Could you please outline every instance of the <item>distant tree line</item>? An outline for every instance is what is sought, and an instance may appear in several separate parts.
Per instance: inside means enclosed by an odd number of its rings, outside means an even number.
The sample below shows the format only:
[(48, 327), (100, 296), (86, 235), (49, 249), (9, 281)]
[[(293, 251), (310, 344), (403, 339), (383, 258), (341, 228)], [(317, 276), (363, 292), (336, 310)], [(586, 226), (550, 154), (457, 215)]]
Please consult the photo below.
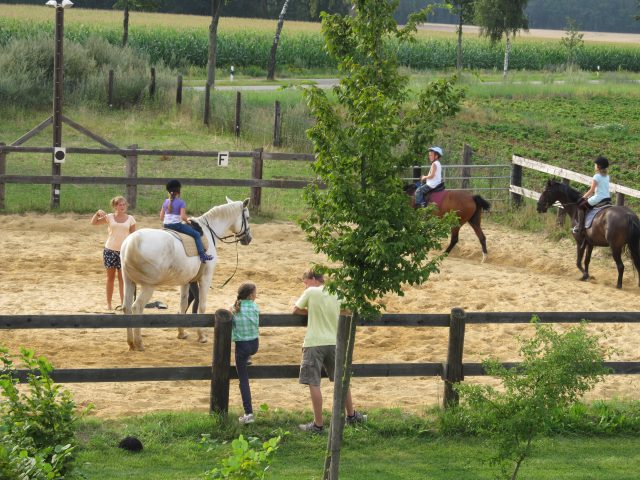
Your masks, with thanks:
[[(640, 33), (640, 23), (636, 19), (640, 11), (637, 0), (529, 0), (525, 11), (530, 28), (565, 30), (568, 24), (567, 19), (572, 19), (579, 30), (617, 32)], [(285, 0), (230, 0), (223, 5), (222, 16), (227, 16), (278, 19)], [(288, 3), (287, 20), (316, 21), (319, 17), (319, 12), (342, 13), (348, 12), (350, 5), (348, 0), (301, 0)], [(196, 0), (184, 1), (156, 0), (158, 12), (203, 15), (211, 15), (211, 0)], [(443, 0), (400, 0), (400, 4), (394, 15), (397, 21), (402, 24), (406, 23), (408, 15), (421, 9), (430, 4), (443, 4)], [(112, 9), (117, 0), (77, 0), (76, 5), (81, 8)], [(437, 23), (458, 24), (458, 17), (442, 9), (437, 9), (430, 20)], [(45, 0), (2, 0), (2, 3), (43, 5)]]
[[(568, 24), (567, 19), (572, 19), (579, 30), (586, 31), (617, 32), (624, 33), (640, 33), (640, 23), (636, 19), (640, 12), (640, 6), (636, 0), (529, 0), (525, 12), (528, 19), (529, 28), (565, 30)], [(409, 14), (429, 4), (442, 4), (444, 1), (428, 0), (400, 0), (400, 5), (395, 14), (396, 21), (404, 24)], [(437, 9), (430, 21), (438, 23), (458, 24), (457, 16), (448, 12), (444, 9)]]

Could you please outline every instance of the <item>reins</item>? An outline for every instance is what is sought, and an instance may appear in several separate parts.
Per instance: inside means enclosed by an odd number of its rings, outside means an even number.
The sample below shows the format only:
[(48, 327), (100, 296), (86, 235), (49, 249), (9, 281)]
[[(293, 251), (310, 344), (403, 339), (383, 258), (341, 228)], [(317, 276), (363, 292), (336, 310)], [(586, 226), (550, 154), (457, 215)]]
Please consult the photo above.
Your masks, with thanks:
[[(242, 214), (242, 227), (240, 232), (225, 236), (218, 236), (210, 226), (208, 221), (203, 218), (202, 221), (212, 235), (212, 239), (215, 248), (216, 244), (216, 239), (220, 240), (223, 243), (236, 245), (236, 265), (234, 271), (231, 275), (225, 282), (221, 284), (219, 288), (223, 288), (235, 275), (238, 269), (239, 259), (238, 244), (247, 233), (248, 231), (248, 224), (243, 207)], [(234, 240), (226, 241), (230, 238), (234, 238)], [(212, 284), (209, 288), (213, 288)]]

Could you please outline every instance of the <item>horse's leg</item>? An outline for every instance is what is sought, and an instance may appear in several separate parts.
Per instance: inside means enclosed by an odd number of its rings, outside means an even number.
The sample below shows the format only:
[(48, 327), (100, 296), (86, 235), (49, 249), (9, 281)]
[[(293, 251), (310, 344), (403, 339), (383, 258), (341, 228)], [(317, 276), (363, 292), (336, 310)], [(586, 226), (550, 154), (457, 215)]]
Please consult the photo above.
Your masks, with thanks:
[[(132, 307), (135, 295), (136, 285), (123, 273), (124, 290), (123, 309), (123, 313), (127, 315), (132, 315)], [(134, 350), (133, 333), (133, 328), (127, 328), (127, 341), (130, 350)]]
[[(210, 286), (212, 282), (212, 275), (203, 275), (198, 284), (199, 290), (199, 294), (198, 301), (199, 299), (198, 312), (200, 314), (204, 314), (206, 310), (207, 296)], [(201, 328), (197, 329), (198, 338), (198, 342), (202, 343), (206, 343), (208, 340), (206, 334)]]
[(449, 245), (445, 251), (448, 254), (454, 248), (458, 241), (460, 226), (452, 228), (451, 233), (451, 237)]
[(479, 217), (478, 220), (479, 221), (469, 222), (480, 242), (482, 249), (483, 254), (482, 263), (484, 263), (487, 257), (486, 236), (485, 236), (481, 227)]
[[(178, 313), (183, 314), (185, 313), (188, 307), (189, 284), (181, 285), (180, 292), (180, 308)], [(184, 328), (180, 327), (179, 326), (177, 338), (180, 339), (187, 339), (188, 335)]]
[(586, 246), (582, 248), (584, 248), (585, 255), (584, 256), (584, 270), (582, 280), (584, 281), (588, 280), (590, 276), (588, 271), (592, 253), (593, 249), (593, 245), (589, 243), (586, 243)]
[[(132, 310), (134, 314), (138, 315), (143, 314), (144, 307), (151, 297), (154, 291), (154, 287), (147, 285), (141, 285), (139, 294), (133, 303)], [(133, 348), (130, 343), (130, 350), (144, 351), (144, 347), (142, 341), (140, 328), (133, 328)]]
[(618, 278), (616, 287), (621, 290), (622, 284), (624, 269), (624, 264), (622, 260), (622, 246), (617, 246), (615, 247), (611, 247), (612, 255), (617, 267), (618, 274)]
[[(583, 238), (576, 238), (574, 237), (576, 241), (576, 249), (577, 247), (576, 253), (577, 257), (576, 262), (577, 267), (584, 275), (584, 269), (582, 265), (582, 261), (584, 254), (586, 243)], [(582, 279), (585, 280), (585, 278)]]

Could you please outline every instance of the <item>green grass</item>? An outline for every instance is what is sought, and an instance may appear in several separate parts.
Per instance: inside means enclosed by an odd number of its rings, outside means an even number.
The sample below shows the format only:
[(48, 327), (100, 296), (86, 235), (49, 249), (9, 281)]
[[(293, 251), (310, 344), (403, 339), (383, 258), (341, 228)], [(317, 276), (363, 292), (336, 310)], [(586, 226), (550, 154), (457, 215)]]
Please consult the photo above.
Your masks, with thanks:
[[(81, 444), (74, 473), (68, 480), (84, 478), (103, 480), (130, 478), (161, 479), (201, 479), (204, 471), (211, 468), (229, 453), (231, 440), (242, 433), (246, 437), (256, 437), (263, 441), (285, 431), (289, 431), (275, 457), (270, 478), (281, 480), (320, 479), (327, 437), (307, 434), (298, 430), (297, 424), (308, 420), (309, 413), (271, 411), (260, 413), (256, 424), (240, 427), (232, 413), (230, 422), (221, 422), (217, 417), (195, 413), (166, 413), (104, 421), (89, 419), (82, 422), (79, 431)], [(344, 446), (342, 450), (341, 473), (343, 477), (352, 480), (428, 479), (432, 480), (459, 479), (489, 480), (495, 478), (496, 469), (483, 461), (490, 455), (490, 448), (482, 438), (462, 436), (445, 437), (435, 431), (433, 411), (423, 415), (409, 414), (396, 409), (369, 411), (369, 421), (363, 426), (346, 428)], [(581, 479), (620, 480), (637, 478), (636, 472), (640, 471), (640, 457), (636, 454), (640, 444), (640, 437), (628, 435), (563, 435), (540, 439), (531, 458), (524, 463), (519, 480)], [(119, 440), (129, 434), (141, 439), (145, 447), (143, 452), (135, 454), (122, 451), (116, 447)], [(201, 434), (210, 434), (213, 441), (211, 452), (199, 445)]]

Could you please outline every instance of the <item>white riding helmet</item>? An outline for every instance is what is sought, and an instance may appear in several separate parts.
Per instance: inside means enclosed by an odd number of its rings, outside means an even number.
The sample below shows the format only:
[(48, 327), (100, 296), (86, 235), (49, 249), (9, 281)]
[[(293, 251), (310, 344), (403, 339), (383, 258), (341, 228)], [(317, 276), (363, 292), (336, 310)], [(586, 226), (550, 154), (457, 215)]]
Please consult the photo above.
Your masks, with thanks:
[(432, 151), (436, 153), (441, 157), (443, 156), (443, 150), (439, 147), (435, 146), (429, 148), (428, 151)]

